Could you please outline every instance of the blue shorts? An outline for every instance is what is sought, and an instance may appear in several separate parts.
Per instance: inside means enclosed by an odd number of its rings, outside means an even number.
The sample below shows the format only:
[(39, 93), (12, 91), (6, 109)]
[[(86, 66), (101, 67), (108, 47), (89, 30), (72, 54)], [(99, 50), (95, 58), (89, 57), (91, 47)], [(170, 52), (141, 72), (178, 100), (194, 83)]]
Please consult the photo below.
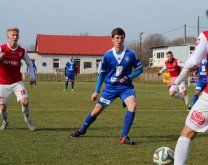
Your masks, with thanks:
[(206, 81), (202, 79), (201, 81), (200, 78), (198, 82), (197, 82), (195, 90), (199, 91), (203, 91), (205, 89), (206, 85)]
[(68, 79), (74, 80), (75, 79), (74, 72), (69, 72), (66, 76), (66, 80), (70, 80)]
[(125, 105), (124, 102), (125, 99), (130, 96), (136, 96), (135, 93), (134, 89), (132, 88), (124, 88), (120, 89), (115, 87), (116, 88), (110, 89), (105, 87), (103, 90), (103, 91), (100, 98), (99, 99), (97, 103), (98, 103), (104, 106), (105, 107), (109, 106), (117, 97), (121, 97), (119, 98), (123, 101), (123, 105)]

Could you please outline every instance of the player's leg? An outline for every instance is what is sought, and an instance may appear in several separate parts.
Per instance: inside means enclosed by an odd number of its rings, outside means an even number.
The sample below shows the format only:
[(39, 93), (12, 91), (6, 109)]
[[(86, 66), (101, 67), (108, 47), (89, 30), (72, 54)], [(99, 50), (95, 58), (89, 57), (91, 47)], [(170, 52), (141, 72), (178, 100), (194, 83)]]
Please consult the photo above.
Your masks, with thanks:
[(21, 103), (22, 107), (22, 111), (24, 119), (24, 121), (30, 130), (34, 131), (36, 129), (31, 119), (29, 118), (30, 114), (30, 109), (28, 99), (28, 94), (26, 89), (22, 81), (20, 82), (14, 83), (16, 84), (14, 90), (14, 92), (16, 96), (18, 101)]
[(3, 120), (3, 121), (0, 127), (0, 130), (5, 130), (7, 127), (9, 123), (8, 114), (7, 105), (5, 104), (0, 104), (0, 114)]
[(63, 91), (66, 91), (68, 88), (69, 77), (67, 76), (66, 75), (65, 88)]
[(175, 162), (174, 160), (175, 165), (184, 165), (187, 159), (188, 159), (191, 142), (197, 134), (197, 132), (204, 132), (208, 130), (208, 122), (207, 118), (208, 114), (208, 94), (204, 92), (203, 92), (201, 96), (198, 100), (194, 105), (188, 115), (186, 119), (185, 127), (183, 129), (181, 135), (178, 140), (177, 145), (176, 143), (175, 156), (174, 155)]
[(179, 91), (184, 98), (184, 102), (189, 108), (190, 106), (190, 98), (187, 94), (186, 86), (184, 80), (182, 83), (178, 85)]
[(81, 128), (77, 131), (76, 132), (69, 135), (70, 138), (76, 137), (80, 137), (79, 136), (84, 134), (88, 131), (87, 130), (91, 124), (95, 121), (98, 115), (101, 114), (101, 113), (104, 109), (105, 107), (102, 105), (97, 103), (92, 111), (93, 112), (90, 112), (83, 123)]
[(0, 127), (0, 130), (4, 130), (8, 127), (9, 121), (8, 114), (7, 103), (9, 98), (12, 93), (12, 91), (13, 85), (0, 85), (0, 114), (3, 120), (3, 121)]
[(179, 94), (177, 85), (171, 85), (171, 87), (169, 89), (169, 95), (174, 98), (178, 99), (182, 99), (183, 101), (184, 97)]
[(131, 128), (132, 124), (134, 120), (136, 109), (137, 104), (134, 90), (130, 89), (125, 90), (121, 95), (121, 98), (124, 102), (128, 109), (127, 109), (124, 120), (124, 124), (121, 135), (120, 139), (120, 143), (123, 144), (134, 145), (134, 142), (130, 140), (130, 137), (129, 139), (128, 134)]
[(74, 77), (75, 79), (74, 74), (75, 73), (71, 74), (71, 79), (70, 77), (71, 81), (71, 91), (74, 91)]
[(98, 115), (100, 115), (105, 108), (106, 107), (110, 105), (115, 99), (115, 98), (119, 97), (117, 95), (117, 91), (113, 90), (109, 90), (105, 88), (102, 93), (101, 96), (95, 106), (93, 110), (88, 115), (83, 123), (81, 128), (77, 131), (76, 132), (69, 135), (70, 138), (75, 137), (79, 137), (81, 135), (85, 134), (90, 125), (95, 121)]
[(190, 150), (190, 146), (193, 139), (196, 135), (197, 133), (186, 125), (185, 125), (182, 131), (181, 135), (178, 140), (176, 145), (174, 157), (174, 164), (177, 165), (185, 165), (185, 164), (188, 159)]

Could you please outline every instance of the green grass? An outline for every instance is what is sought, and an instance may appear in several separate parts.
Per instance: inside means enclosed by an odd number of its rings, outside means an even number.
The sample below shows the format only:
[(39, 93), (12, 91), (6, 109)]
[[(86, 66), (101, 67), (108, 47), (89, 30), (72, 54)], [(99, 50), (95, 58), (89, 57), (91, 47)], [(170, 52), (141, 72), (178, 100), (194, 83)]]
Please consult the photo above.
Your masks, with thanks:
[[(173, 99), (169, 97), (166, 85), (159, 83), (152, 84), (148, 83), (136, 83), (135, 87), (137, 94), (138, 106), (136, 116), (129, 136), (136, 142), (136, 146), (119, 145), (119, 138), (123, 125), (123, 119), (126, 111), (121, 105), (121, 101), (118, 99), (100, 115), (90, 128), (84, 137), (73, 139), (68, 139), (68, 134), (78, 129), (85, 118), (94, 106), (94, 102), (90, 101), (90, 97), (94, 89), (95, 83), (75, 83), (75, 91), (63, 92), (64, 82), (46, 82), (40, 82), (37, 87), (30, 88), (27, 84), (31, 110), (31, 116), (38, 129), (34, 132), (29, 131), (23, 122), (23, 118), (21, 112), (21, 107), (16, 101), (14, 95), (10, 98), (8, 105), (10, 121), (9, 129), (0, 132), (0, 165), (107, 165), (151, 165), (153, 152), (158, 148), (162, 146), (168, 146), (174, 150), (177, 139), (184, 124), (185, 119), (188, 113), (184, 104), (181, 100)], [(197, 138), (193, 141), (191, 148), (190, 158), (187, 165), (200, 165), (207, 161), (204, 155), (207, 151), (208, 140), (207, 142), (208, 133), (203, 134), (199, 134)], [(189, 87), (190, 96), (192, 96), (194, 89), (193, 87)]]

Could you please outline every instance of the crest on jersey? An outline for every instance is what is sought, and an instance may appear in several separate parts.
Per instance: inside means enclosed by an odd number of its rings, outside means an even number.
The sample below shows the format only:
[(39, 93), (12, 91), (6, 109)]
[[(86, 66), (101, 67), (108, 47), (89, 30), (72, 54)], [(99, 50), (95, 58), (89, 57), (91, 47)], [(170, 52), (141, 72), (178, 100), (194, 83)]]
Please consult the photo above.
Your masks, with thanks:
[(129, 61), (129, 57), (127, 57), (129, 56), (125, 57), (125, 61), (128, 62)]
[(22, 56), (22, 52), (19, 52), (19, 56), (21, 57)]

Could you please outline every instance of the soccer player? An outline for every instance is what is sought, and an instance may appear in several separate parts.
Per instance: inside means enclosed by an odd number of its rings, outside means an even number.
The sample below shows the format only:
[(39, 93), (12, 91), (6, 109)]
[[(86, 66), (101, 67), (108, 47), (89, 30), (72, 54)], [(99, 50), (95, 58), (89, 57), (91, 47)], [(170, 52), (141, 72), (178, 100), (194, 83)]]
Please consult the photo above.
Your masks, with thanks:
[(21, 65), (21, 60), (24, 60), (30, 70), (30, 81), (32, 85), (36, 81), (32, 66), (32, 63), (28, 55), (26, 54), (25, 49), (21, 48), (18, 44), (19, 34), (19, 29), (17, 28), (11, 28), (7, 29), (7, 34), (8, 42), (0, 46), (0, 100), (0, 115), (2, 116), (3, 122), (0, 128), (0, 130), (5, 130), (7, 127), (9, 123), (8, 114), (7, 103), (10, 95), (14, 92), (16, 96), (18, 101), (21, 103), (22, 107), (22, 111), (24, 119), (25, 124), (26, 123), (30, 130), (34, 131), (35, 127), (31, 120), (29, 118), (29, 113), (30, 109), (28, 99), (28, 94), (24, 84), (22, 80), (20, 69)]
[[(174, 160), (174, 164), (177, 165), (185, 165), (187, 160), (189, 156), (190, 146), (192, 141), (196, 136), (198, 132), (204, 132), (208, 130), (208, 84), (207, 84), (204, 91), (202, 93), (198, 100), (193, 106), (188, 115), (185, 122), (185, 125), (177, 142), (175, 150)], [(185, 64), (180, 74), (175, 81), (171, 82), (170, 83), (169, 85), (175, 84), (179, 84), (189, 76), (190, 72), (191, 72), (199, 66), (203, 59), (207, 58), (208, 54), (208, 31), (203, 31), (205, 32), (200, 33), (196, 43), (196, 47), (195, 50), (185, 63)], [(206, 69), (208, 69), (207, 66)]]
[[(179, 60), (174, 58), (173, 53), (170, 51), (169, 50), (166, 54), (168, 60), (165, 61), (165, 66), (158, 72), (158, 76), (159, 76), (166, 70), (168, 70), (170, 74), (170, 80), (176, 79), (179, 74), (180, 74), (181, 70), (182, 66), (183, 68), (184, 63)], [(185, 84), (185, 80), (178, 85), (171, 85), (169, 88), (169, 94), (170, 96), (178, 99), (182, 99), (188, 107), (190, 100), (190, 99), (188, 95), (187, 94), (186, 86)], [(179, 94), (180, 92), (181, 94), (181, 95)]]
[[(37, 69), (37, 68), (34, 61), (32, 61), (33, 69), (33, 71), (36, 77)], [(28, 76), (30, 76), (30, 71), (28, 67), (27, 67), (26, 71)], [(34, 85), (36, 86), (37, 85), (35, 80)], [(32, 86), (34, 84), (30, 84), (32, 88)]]
[(73, 58), (73, 56), (70, 56), (69, 59), (70, 60), (66, 62), (65, 68), (65, 72), (66, 80), (65, 87), (64, 91), (67, 91), (68, 87), (69, 78), (71, 81), (71, 91), (74, 91), (74, 83), (75, 75), (77, 75), (77, 65)]
[[(103, 81), (105, 81), (105, 87), (100, 97), (93, 110), (89, 113), (84, 122), (81, 128), (76, 132), (69, 135), (70, 138), (79, 137), (80, 135), (84, 135), (87, 131), (88, 127), (92, 124), (105, 108), (109, 106), (115, 99), (119, 97), (127, 107), (126, 115), (125, 116), (123, 129), (120, 138), (120, 144), (124, 144), (133, 145), (134, 143), (128, 136), (130, 129), (134, 119), (137, 103), (133, 84), (131, 80), (138, 76), (143, 72), (143, 68), (141, 63), (138, 57), (134, 51), (124, 46), (125, 34), (124, 30), (120, 28), (115, 28), (112, 32), (112, 39), (114, 47), (105, 53), (103, 58), (102, 63), (101, 69), (97, 80), (95, 92), (91, 96), (92, 101), (94, 101), (98, 98)], [(132, 74), (132, 68), (134, 68), (134, 72)]]
[(200, 94), (201, 94), (201, 92), (205, 89), (206, 85), (207, 81), (206, 83), (207, 75), (206, 69), (207, 65), (207, 59), (203, 59), (205, 60), (202, 60), (200, 67), (198, 67), (198, 68), (195, 72), (194, 74), (198, 75), (198, 80), (196, 86), (194, 95), (191, 106), (188, 108), (191, 109), (192, 107), (198, 99)]

